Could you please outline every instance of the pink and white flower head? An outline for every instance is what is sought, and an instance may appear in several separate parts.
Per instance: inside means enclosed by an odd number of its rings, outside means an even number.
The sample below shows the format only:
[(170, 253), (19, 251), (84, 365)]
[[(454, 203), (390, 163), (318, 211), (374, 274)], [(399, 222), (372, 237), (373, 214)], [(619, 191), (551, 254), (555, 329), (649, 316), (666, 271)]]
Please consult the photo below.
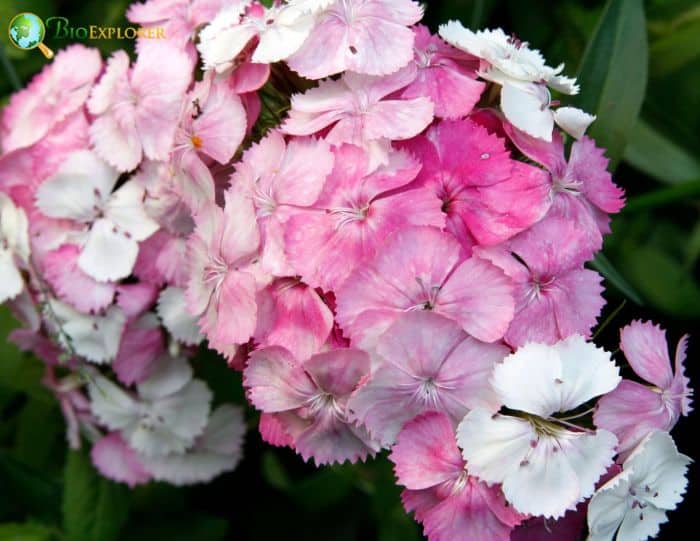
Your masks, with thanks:
[(42, 70), (25, 89), (13, 95), (8, 106), (4, 108), (0, 125), (0, 139), (3, 152), (7, 153), (17, 149), (28, 147), (38, 142), (48, 134), (51, 129), (82, 108), (88, 98), (93, 83), (101, 71), (102, 63), (98, 50), (75, 44), (57, 53), (55, 59)]
[(212, 205), (198, 215), (197, 226), (189, 242), (189, 254), (192, 265), (186, 293), (189, 312), (198, 319), (200, 329), (207, 337), (211, 346), (223, 354), (228, 355), (232, 346), (246, 343), (254, 333), (257, 319), (256, 293), (265, 286), (270, 279), (260, 268), (260, 257), (259, 253), (260, 237), (255, 218), (255, 212), (251, 201), (230, 191), (226, 195), (225, 209)]
[(54, 176), (46, 180), (39, 188), (36, 195), (36, 205), (43, 214), (52, 218), (70, 220), (83, 227), (78, 239), (82, 246), (77, 266), (89, 276), (100, 282), (114, 281), (127, 277), (133, 269), (138, 253), (138, 243), (146, 239), (158, 229), (158, 225), (147, 215), (143, 206), (144, 190), (135, 183), (128, 182), (113, 192), (119, 176), (118, 172), (90, 151), (79, 151), (70, 155)]
[(371, 434), (385, 446), (391, 445), (404, 424), (421, 413), (432, 411), (444, 412), (455, 426), (471, 408), (480, 407), (492, 412), (498, 411), (500, 403), (488, 382), (495, 365), (510, 352), (504, 345), (482, 343), (466, 334), (456, 322), (432, 312), (421, 311), (404, 313), (378, 340), (375, 349), (378, 365), (369, 378), (355, 393), (348, 404), (355, 419), (365, 425)]
[(604, 304), (602, 278), (597, 272), (583, 268), (583, 263), (593, 256), (587, 242), (587, 235), (572, 222), (561, 218), (552, 217), (541, 221), (501, 246), (477, 250), (478, 255), (490, 260), (501, 267), (512, 279), (515, 284), (516, 309), (514, 317), (505, 336), (505, 341), (515, 349), (529, 342), (553, 344), (574, 334), (589, 337)]
[(579, 90), (576, 80), (562, 76), (563, 64), (555, 68), (549, 67), (538, 50), (529, 48), (527, 43), (508, 36), (500, 29), (472, 32), (456, 20), (440, 26), (440, 35), (450, 44), (481, 59), (481, 67), (478, 73), (483, 79), (501, 85), (501, 108), (507, 119), (517, 127), (530, 135), (550, 142), (555, 121), (566, 131), (578, 138), (595, 118), (575, 108), (568, 107), (551, 111), (552, 102), (549, 87), (565, 94), (577, 94)]
[(324, 139), (333, 144), (350, 143), (361, 147), (383, 139), (398, 140), (409, 139), (424, 130), (433, 119), (434, 106), (430, 99), (423, 96), (411, 99), (396, 99), (392, 95), (412, 82), (416, 76), (416, 66), (409, 66), (390, 76), (380, 77), (347, 73), (339, 80), (327, 80), (302, 94), (293, 94), (289, 116), (281, 128), (284, 133), (295, 135), (314, 135), (329, 127)]
[(408, 227), (392, 235), (375, 256), (357, 267), (337, 292), (337, 320), (356, 347), (371, 348), (380, 334), (388, 328), (403, 313), (408, 311), (429, 310), (457, 321), (467, 333), (484, 342), (494, 342), (502, 338), (513, 316), (514, 304), (511, 280), (498, 267), (487, 261), (474, 257), (465, 259), (459, 242), (450, 235), (432, 227)]
[[(310, 34), (296, 54), (288, 59), (289, 66), (308, 79), (320, 79), (343, 72), (352, 72), (378, 76), (392, 74), (408, 64), (413, 57), (414, 35), (410, 27), (422, 18), (423, 11), (419, 3), (412, 0), (341, 0), (333, 3), (319, 13)], [(311, 2), (303, 2), (298, 6), (292, 1), (291, 5), (303, 10)]]
[(138, 385), (136, 394), (127, 391), (98, 373), (90, 374), (88, 387), (92, 412), (97, 419), (110, 430), (119, 432), (132, 449), (147, 457), (160, 457), (175, 453), (181, 454), (194, 445), (198, 437), (204, 432), (209, 415), (212, 393), (204, 382), (193, 378), (192, 369), (185, 359), (173, 358), (166, 355), (161, 358), (149, 377)]
[(239, 65), (239, 58), (250, 42), (256, 42), (251, 59), (253, 63), (271, 64), (288, 58), (299, 50), (313, 28), (315, 19), (313, 15), (288, 4), (279, 4), (266, 8), (256, 3), (245, 15), (245, 7), (251, 2), (238, 2), (225, 8), (200, 32), (198, 48), (206, 70), (214, 70), (218, 73), (225, 72)]
[(326, 178), (333, 168), (334, 156), (327, 142), (310, 138), (295, 138), (286, 143), (283, 135), (274, 129), (259, 143), (247, 150), (231, 179), (232, 189), (253, 202), (262, 240), (262, 266), (268, 272), (276, 276), (291, 276), (296, 273), (290, 266), (284, 253), (284, 237), (285, 225), (291, 216), (300, 209), (313, 205), (323, 189)]
[(604, 157), (604, 150), (597, 147), (592, 139), (585, 137), (573, 143), (568, 160), (566, 159), (563, 139), (560, 133), (554, 131), (551, 143), (547, 143), (520, 132), (505, 122), (504, 128), (512, 142), (529, 158), (541, 164), (549, 171), (551, 178), (551, 192), (552, 206), (548, 215), (562, 217), (572, 221), (579, 228), (588, 233), (591, 250), (596, 251), (602, 247), (602, 235), (610, 232), (609, 221), (609, 214), (619, 212), (624, 205), (624, 191), (613, 183), (611, 175), (607, 170), (609, 160)]
[(158, 298), (157, 311), (159, 317), (163, 325), (168, 331), (174, 340), (182, 344), (189, 346), (196, 346), (204, 340), (204, 336), (200, 332), (198, 327), (196, 318), (191, 315), (187, 310), (187, 302), (184, 289), (174, 286), (169, 286), (162, 290)]
[(214, 179), (209, 167), (213, 161), (223, 166), (229, 162), (242, 142), (246, 133), (247, 123), (247, 115), (240, 98), (226, 82), (209, 77), (197, 84), (185, 100), (178, 129), (175, 136), (175, 145), (173, 155), (173, 163), (178, 172), (174, 176), (176, 191), (195, 213), (208, 203), (214, 202), (216, 195)]
[(170, 483), (177, 486), (208, 482), (222, 473), (233, 470), (241, 460), (243, 440), (246, 429), (242, 410), (238, 407), (227, 404), (218, 407), (212, 412), (202, 434), (196, 440), (193, 446), (182, 454), (173, 454), (163, 457), (154, 457), (141, 454), (138, 458), (153, 479)]
[(0, 191), (0, 274), (2, 278), (0, 282), (0, 303), (14, 299), (24, 290), (25, 286), (21, 271), (29, 262), (30, 253), (29, 228), (27, 217), (23, 209), (16, 206), (10, 197)]
[(440, 201), (429, 189), (422, 187), (408, 187), (418, 172), (420, 164), (404, 152), (392, 152), (388, 157), (388, 164), (372, 171), (369, 154), (362, 149), (351, 145), (344, 145), (335, 150), (335, 166), (313, 208), (301, 210), (291, 217), (286, 224), (285, 242), (286, 256), (292, 268), (310, 285), (328, 290), (336, 290), (354, 269), (380, 252), (386, 238), (394, 232), (413, 226), (433, 226), (441, 228), (444, 224), (444, 217), (440, 210)]
[(518, 511), (524, 514), (557, 519), (595, 492), (595, 484), (611, 464), (616, 453), (617, 438), (611, 432), (578, 428), (561, 415), (576, 409), (590, 400), (614, 389), (620, 381), (619, 371), (606, 352), (585, 341), (581, 336), (575, 335), (552, 346), (530, 342), (503, 360), (493, 371), (492, 385), (505, 407), (518, 411), (518, 415), (494, 414), (479, 407), (469, 412), (459, 426), (457, 439), (472, 475), (487, 483), (501, 483), (506, 499)]
[(478, 66), (478, 59), (445, 43), (439, 36), (432, 35), (426, 26), (418, 25), (414, 28), (415, 39), (414, 48), (414, 63), (418, 69), (416, 77), (402, 92), (401, 96), (407, 100), (423, 96), (429, 97), (434, 105), (435, 116), (450, 119), (462, 118), (469, 114), (479, 100), (485, 87), (484, 83), (476, 80), (476, 70)]
[(298, 453), (306, 460), (313, 457), (317, 465), (362, 460), (378, 451), (379, 447), (363, 427), (355, 425), (350, 419), (347, 407), (348, 399), (363, 378), (368, 375), (370, 368), (370, 357), (361, 350), (343, 348), (317, 354), (302, 362), (295, 359), (289, 351), (279, 346), (273, 346), (253, 352), (244, 373), (244, 384), (248, 391), (248, 397), (252, 404), (265, 413), (275, 414), (282, 429)]
[(423, 523), (425, 536), (431, 541), (509, 541), (512, 529), (525, 518), (508, 505), (499, 486), (489, 486), (470, 475), (456, 442), (453, 423), (447, 415), (437, 412), (427, 412), (406, 423), (400, 433), (389, 457), (394, 464), (398, 482), (406, 487), (401, 496), (407, 511), (415, 511), (417, 520)]
[(651, 537), (655, 537), (659, 531), (659, 526), (667, 521), (667, 512), (676, 508), (683, 498), (687, 484), (686, 474), (688, 466), (692, 461), (689, 457), (679, 453), (670, 435), (663, 431), (654, 431), (645, 437), (623, 464), (623, 471), (606, 483), (595, 493), (588, 506), (589, 541), (608, 541), (614, 538), (618, 541), (643, 541)]
[(90, 140), (97, 154), (108, 163), (123, 173), (136, 168), (144, 156), (150, 159), (163, 161), (167, 160), (173, 144), (183, 97), (191, 82), (193, 64), (186, 53), (167, 43), (157, 43), (142, 50), (134, 66), (130, 67), (129, 56), (123, 51), (116, 51), (108, 62), (105, 72), (93, 89), (88, 102), (88, 109), (96, 117), (90, 128)]
[(110, 363), (117, 355), (127, 318), (121, 308), (115, 305), (110, 306), (104, 313), (93, 315), (87, 315), (77, 311), (65, 303), (54, 299), (49, 299), (45, 307), (45, 318), (50, 331), (57, 335), (59, 344), (66, 350), (90, 362), (97, 364)]
[(651, 386), (624, 379), (617, 388), (599, 401), (594, 418), (596, 425), (615, 433), (620, 441), (619, 451), (623, 453), (632, 449), (650, 432), (657, 429), (670, 432), (682, 415), (686, 416), (692, 411), (691, 402), (693, 391), (689, 386), (689, 381), (684, 372), (684, 365), (688, 336), (683, 336), (677, 346), (673, 371), (669, 356), (665, 330), (650, 322), (635, 321), (621, 330), (621, 347), (634, 373)]
[(475, 243), (485, 245), (497, 244), (528, 228), (543, 217), (549, 208), (550, 183), (547, 174), (535, 167), (510, 159), (503, 140), (494, 135), (488, 133), (486, 129), (467, 119), (458, 121), (443, 121), (428, 130), (425, 136), (420, 136), (406, 143), (406, 147), (424, 163), (417, 181), (433, 190), (443, 203), (442, 208), (447, 216), (447, 229), (468, 248)]

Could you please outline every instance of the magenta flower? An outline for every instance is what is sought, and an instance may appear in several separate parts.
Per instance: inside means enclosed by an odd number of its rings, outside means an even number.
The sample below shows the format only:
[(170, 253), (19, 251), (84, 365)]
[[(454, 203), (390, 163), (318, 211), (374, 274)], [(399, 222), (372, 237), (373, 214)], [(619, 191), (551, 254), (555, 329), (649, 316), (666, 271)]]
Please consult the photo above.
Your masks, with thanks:
[(370, 377), (351, 398), (349, 407), (354, 417), (366, 426), (371, 434), (385, 446), (392, 444), (402, 426), (416, 416), (427, 411), (443, 411), (455, 426), (473, 407), (482, 407), (495, 412), (501, 407), (499, 401), (489, 384), (489, 378), (496, 363), (502, 360), (510, 351), (505, 345), (483, 343), (467, 335), (456, 322), (431, 312), (408, 312), (400, 317), (377, 341), (375, 352), (379, 364)]
[(514, 306), (512, 281), (500, 269), (488, 261), (474, 257), (465, 259), (459, 243), (449, 234), (432, 227), (408, 227), (392, 235), (375, 257), (358, 266), (338, 291), (337, 320), (356, 346), (369, 347), (403, 312), (417, 310), (430, 310), (457, 321), (467, 333), (484, 342), (494, 342), (502, 338), (513, 316)]
[(373, 256), (391, 233), (413, 225), (431, 225), (442, 228), (444, 222), (439, 200), (426, 188), (404, 189), (417, 175), (419, 164), (404, 153), (393, 153), (387, 166), (374, 170), (370, 167), (368, 154), (358, 147), (344, 145), (335, 151), (335, 167), (327, 179), (323, 190), (313, 208), (301, 210), (290, 218), (286, 225), (285, 244), (287, 258), (293, 268), (309, 285), (335, 291), (361, 261)]
[(347, 408), (348, 399), (363, 377), (369, 373), (370, 359), (365, 352), (353, 349), (337, 349), (315, 355), (303, 362), (297, 361), (288, 350), (278, 346), (272, 346), (252, 353), (248, 364), (244, 371), (244, 384), (248, 390), (248, 399), (259, 409), (265, 413), (281, 414), (276, 418), (299, 454), (306, 460), (313, 457), (317, 465), (339, 462), (363, 460), (378, 451), (377, 445), (362, 427), (358, 427), (349, 420)]
[(407, 511), (415, 511), (416, 519), (423, 523), (425, 536), (431, 541), (509, 541), (511, 530), (525, 518), (507, 504), (499, 487), (487, 485), (470, 476), (455, 439), (453, 424), (445, 414), (437, 412), (428, 412), (407, 423), (401, 431), (389, 457), (394, 464), (398, 482), (406, 487), (401, 496)]
[(652, 386), (645, 385), (624, 378), (617, 388), (599, 401), (594, 417), (596, 425), (613, 432), (620, 440), (619, 449), (622, 454), (629, 451), (653, 430), (670, 431), (676, 424), (681, 416), (686, 416), (692, 411), (691, 400), (693, 392), (684, 373), (684, 365), (688, 336), (683, 336), (677, 346), (673, 371), (669, 355), (665, 331), (650, 322), (634, 321), (621, 330), (621, 342), (620, 346), (635, 374)]
[(511, 159), (502, 139), (490, 134), (482, 127), (469, 120), (443, 121), (429, 130), (426, 135), (407, 142), (406, 147), (422, 160), (423, 166), (418, 178), (421, 183), (433, 190), (443, 203), (442, 209), (447, 215), (447, 229), (467, 247), (474, 243), (489, 245), (502, 242), (529, 227), (543, 217), (550, 205), (549, 196), (550, 186), (548, 176), (539, 169)]
[(457, 119), (468, 115), (478, 101), (485, 87), (484, 83), (476, 80), (475, 74), (479, 64), (478, 59), (447, 44), (437, 36), (432, 35), (426, 26), (418, 25), (414, 28), (415, 39), (414, 50), (414, 62), (418, 69), (416, 79), (402, 91), (401, 96), (407, 100), (423, 96), (429, 97), (435, 106), (435, 116), (451, 119)]

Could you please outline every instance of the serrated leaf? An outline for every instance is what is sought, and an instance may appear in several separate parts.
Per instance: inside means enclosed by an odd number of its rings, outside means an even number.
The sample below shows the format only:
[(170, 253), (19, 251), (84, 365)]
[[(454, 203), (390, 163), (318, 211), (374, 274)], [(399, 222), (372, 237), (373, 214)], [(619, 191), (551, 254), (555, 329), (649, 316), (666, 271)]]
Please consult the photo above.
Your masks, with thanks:
[(0, 524), (0, 541), (51, 541), (55, 539), (54, 531), (50, 528), (41, 524), (27, 523), (22, 524), (12, 523)]
[(700, 178), (700, 161), (682, 147), (662, 134), (642, 119), (639, 119), (629, 137), (628, 143), (624, 151), (624, 160), (630, 165), (661, 182), (669, 184), (678, 184)]
[(66, 463), (64, 478), (63, 510), (64, 528), (67, 538), (71, 541), (115, 541), (120, 538), (120, 532), (128, 517), (129, 511), (129, 491), (125, 486), (109, 481), (99, 475), (84, 452), (70, 451)]
[(607, 154), (611, 160), (611, 168), (615, 167), (622, 156), (627, 140), (636, 123), (645, 94), (648, 71), (648, 45), (643, 4), (642, 0), (609, 0), (588, 45), (579, 69), (578, 78), (582, 92), (575, 101), (578, 106), (597, 117), (589, 132), (599, 145), (607, 149)]

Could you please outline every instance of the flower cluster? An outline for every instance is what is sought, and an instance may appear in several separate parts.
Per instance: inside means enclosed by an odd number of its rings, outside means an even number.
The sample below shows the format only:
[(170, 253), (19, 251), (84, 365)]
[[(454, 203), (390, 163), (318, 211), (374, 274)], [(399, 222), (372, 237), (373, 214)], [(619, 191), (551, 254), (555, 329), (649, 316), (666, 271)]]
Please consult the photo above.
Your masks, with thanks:
[(26, 327), (14, 333), (15, 341), (47, 362), (47, 383), (60, 398), (74, 446), (82, 430), (93, 443), (93, 462), (107, 476), (133, 485), (153, 478), (179, 483), (204, 481), (236, 465), (243, 431), (241, 411), (227, 404), (211, 410), (212, 392), (192, 374), (194, 349), (203, 339), (242, 374), (248, 399), (260, 413), (259, 430), (265, 442), (290, 448), (317, 465), (362, 460), (389, 448), (406, 509), (413, 512), (431, 541), (535, 539), (578, 539), (587, 515), (591, 539), (631, 541), (651, 537), (682, 497), (688, 458), (678, 453), (668, 433), (690, 409), (691, 392), (683, 372), (686, 339), (681, 341), (672, 370), (664, 332), (650, 323), (634, 322), (622, 330), (622, 350), (637, 375), (648, 384), (622, 379), (611, 355), (588, 341), (604, 304), (602, 277), (584, 266), (601, 248), (612, 214), (623, 208), (623, 192), (611, 179), (604, 154), (584, 132), (595, 117), (550, 97), (578, 93), (576, 82), (546, 64), (539, 52), (500, 30), (473, 32), (451, 21), (436, 36), (419, 23), (423, 9), (413, 0), (290, 0), (267, 7), (251, 0), (149, 0), (128, 9), (131, 22), (166, 27), (167, 41), (140, 40), (135, 63), (121, 50), (103, 64), (96, 52), (77, 45), (66, 49), (24, 90), (13, 97), (2, 118), (0, 170), (2, 255), (0, 301), (8, 301)]

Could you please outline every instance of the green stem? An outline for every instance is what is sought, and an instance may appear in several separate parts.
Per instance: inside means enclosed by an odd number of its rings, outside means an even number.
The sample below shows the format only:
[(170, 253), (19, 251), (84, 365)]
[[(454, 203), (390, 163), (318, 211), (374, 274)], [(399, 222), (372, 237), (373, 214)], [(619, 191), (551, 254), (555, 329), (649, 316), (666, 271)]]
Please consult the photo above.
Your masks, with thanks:
[(620, 305), (611, 313), (599, 327), (596, 331), (591, 340), (595, 340), (598, 336), (614, 319), (624, 307), (627, 301), (625, 298)]

